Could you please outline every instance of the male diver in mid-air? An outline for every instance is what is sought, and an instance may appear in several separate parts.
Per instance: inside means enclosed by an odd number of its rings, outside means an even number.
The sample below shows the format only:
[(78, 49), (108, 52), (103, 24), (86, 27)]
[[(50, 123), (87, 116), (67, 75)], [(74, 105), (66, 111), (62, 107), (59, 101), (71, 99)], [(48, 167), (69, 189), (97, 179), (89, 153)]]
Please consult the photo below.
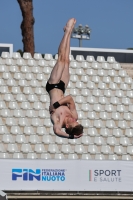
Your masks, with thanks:
[[(50, 98), (50, 108), (49, 106), (50, 117), (53, 124), (53, 129), (55, 134), (58, 136), (71, 139), (78, 138), (82, 136), (83, 132), (83, 126), (81, 125), (77, 122), (78, 118), (78, 114), (77, 113), (75, 104), (72, 97), (69, 95), (65, 97), (64, 96), (65, 90), (67, 87), (69, 80), (70, 76), (69, 71), (69, 66), (70, 40), (72, 31), (76, 22), (75, 18), (71, 18), (67, 23), (65, 27), (64, 28), (64, 35), (59, 47), (58, 52), (58, 59), (52, 71), (49, 79), (46, 85), (46, 89), (49, 94)], [(65, 128), (66, 133), (61, 129)]]

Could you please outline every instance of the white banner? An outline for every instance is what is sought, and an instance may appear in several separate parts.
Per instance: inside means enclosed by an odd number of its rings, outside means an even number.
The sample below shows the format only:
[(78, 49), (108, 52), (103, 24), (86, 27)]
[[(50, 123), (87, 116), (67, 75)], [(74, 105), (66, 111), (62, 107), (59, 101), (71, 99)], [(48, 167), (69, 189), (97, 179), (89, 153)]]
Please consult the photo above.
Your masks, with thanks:
[(133, 162), (129, 161), (107, 161), (85, 160), (30, 160), (0, 159), (0, 190), (24, 190), (22, 191), (31, 190), (56, 191), (133, 191)]

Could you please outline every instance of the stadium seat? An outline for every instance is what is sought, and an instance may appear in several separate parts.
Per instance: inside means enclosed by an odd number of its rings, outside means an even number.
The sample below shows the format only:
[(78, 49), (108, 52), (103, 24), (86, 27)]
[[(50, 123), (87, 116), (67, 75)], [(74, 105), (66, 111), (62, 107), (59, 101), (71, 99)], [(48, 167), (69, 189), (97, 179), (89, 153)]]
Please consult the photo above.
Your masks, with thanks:
[(69, 59), (70, 61), (74, 60), (74, 59), (73, 55), (70, 55), (69, 53)]
[(99, 81), (98, 86), (99, 89), (104, 90), (107, 88), (106, 83)]
[(127, 97), (132, 98), (133, 98), (133, 91), (132, 90), (128, 90), (126, 94)]
[(88, 135), (93, 137), (98, 135), (97, 129), (93, 127), (89, 127), (88, 130)]
[(131, 102), (129, 98), (127, 97), (123, 97), (122, 100), (122, 104), (127, 105), (131, 104)]
[(118, 123), (118, 127), (122, 129), (124, 129), (128, 128), (128, 125), (126, 121), (124, 120), (119, 120)]
[(112, 112), (111, 114), (111, 118), (115, 120), (121, 120), (122, 118), (121, 119), (121, 114), (118, 112)]
[(84, 69), (80, 68), (76, 68), (75, 72), (76, 74), (76, 75), (80, 76), (85, 75)]
[(21, 106), (21, 108), (25, 110), (30, 109), (31, 109), (31, 106), (29, 102), (27, 101), (22, 101)]
[(98, 69), (98, 72), (97, 73), (100, 77), (107, 76), (107, 70), (102, 69)]
[(78, 158), (77, 154), (73, 153), (69, 153), (68, 155), (68, 159), (71, 160), (77, 160)]
[(103, 62), (101, 67), (103, 68), (101, 69), (107, 69), (105, 70), (111, 69), (110, 65), (106, 62)]
[(82, 103), (81, 108), (81, 110), (86, 111), (92, 111), (92, 107), (87, 103)]
[(83, 55), (77, 55), (76, 57), (76, 61), (80, 62), (84, 61), (84, 59)]
[(1, 116), (5, 118), (6, 117), (12, 117), (12, 115), (9, 109), (2, 109), (1, 112)]
[[(15, 109), (13, 112), (13, 116), (18, 118), (21, 117), (25, 117), (25, 115), (23, 111), (19, 109)], [(10, 115), (9, 114), (9, 116), (10, 116)]]
[(118, 88), (116, 83), (112, 82), (110, 82), (109, 85), (109, 89), (113, 90), (117, 90)]
[(16, 59), (21, 58), (21, 56), (19, 52), (13, 52), (12, 57), (12, 58), (16, 60)]
[(5, 109), (6, 107), (6, 105), (4, 101), (0, 101), (0, 109)]
[(131, 77), (125, 77), (124, 82), (127, 84), (132, 84), (133, 82), (133, 81)]
[(71, 81), (77, 83), (75, 82), (79, 81), (79, 79), (77, 75), (71, 75), (70, 78)]
[(78, 110), (77, 113), (78, 113), (78, 117), (79, 121), (81, 119), (86, 119), (85, 113), (82, 111)]
[[(77, 88), (73, 88), (71, 89), (70, 90), (70, 95), (75, 96), (79, 95), (79, 90)], [(86, 94), (85, 92), (86, 96), (88, 95)], [(84, 90), (84, 89), (83, 88), (83, 90)]]
[[(124, 90), (129, 90), (129, 85), (125, 83), (121, 83), (120, 85), (120, 89), (126, 91)], [(131, 88), (132, 90), (132, 87)]]
[[(4, 79), (7, 79), (11, 77), (11, 74), (7, 72), (8, 70), (6, 65), (0, 65), (0, 72), (5, 72), (3, 76)], [(9, 75), (10, 75), (10, 76), (9, 77)]]
[(84, 153), (83, 155), (82, 153), (81, 159), (84, 160), (91, 160), (92, 159), (90, 154)]
[(117, 145), (115, 146), (114, 147), (114, 153), (118, 154), (116, 155), (121, 155), (125, 153), (123, 146)]
[(38, 143), (39, 141), (40, 143), (40, 140), (38, 136), (39, 135), (34, 134), (36, 135), (33, 134), (29, 136), (29, 141), (28, 139), (29, 143), (34, 144)]
[(112, 135), (116, 137), (120, 137), (123, 136), (123, 131), (122, 130), (118, 128), (114, 128), (113, 131)]
[(37, 127), (37, 134), (40, 135), (45, 135), (46, 134), (47, 135), (48, 134), (46, 128), (42, 126), (38, 126), (40, 127)]
[(77, 95), (76, 98), (76, 103), (82, 104), (80, 103), (85, 103), (85, 98), (83, 96), (79, 95)]
[(81, 81), (84, 83), (86, 83), (91, 79), (86, 75), (82, 75), (81, 77)]
[(109, 83), (111, 82), (111, 78), (108, 76), (103, 76), (102, 80), (103, 82), (108, 84)]
[(105, 58), (102, 56), (97, 56), (97, 61), (103, 63), (101, 62), (105, 62)]
[(114, 76), (114, 81), (116, 84), (120, 84), (122, 82), (122, 78), (118, 76), (116, 76), (115, 78)]
[(17, 59), (16, 64), (21, 67), (21, 66), (26, 65), (26, 63), (24, 59), (20, 57), (20, 58)]
[(58, 144), (49, 144), (48, 147), (48, 152), (52, 154), (59, 153), (60, 153), (59, 149), (57, 145)]
[(8, 102), (10, 101), (14, 101), (14, 98), (12, 94), (8, 93), (7, 92), (4, 96), (4, 100)]
[(113, 69), (118, 70), (122, 69), (121, 68), (120, 64), (118, 63), (114, 63), (113, 65)]
[(18, 151), (18, 147), (16, 143), (9, 143), (7, 146), (7, 150), (9, 153), (13, 153), (17, 151)]
[(126, 146), (131, 145), (131, 142), (128, 137), (123, 136), (123, 137), (120, 138), (120, 143), (122, 146)]
[(42, 126), (43, 124), (43, 122), (41, 121), (42, 120), (37, 117), (33, 117), (35, 118), (32, 118), (31, 123), (31, 125), (35, 127)]
[(6, 125), (11, 126), (17, 125), (17, 123), (15, 119), (11, 117), (7, 118), (6, 119)]
[(44, 57), (44, 59), (48, 61), (53, 59), (52, 54), (45, 54)]
[(91, 154), (95, 154), (99, 153), (98, 147), (96, 145), (92, 144), (93, 145), (89, 145), (88, 148), (88, 152)]
[(91, 67), (94, 69), (99, 69), (100, 67), (99, 68), (99, 63), (97, 62), (92, 62), (92, 63)]
[(35, 134), (34, 131), (33, 127), (31, 126), (25, 126), (24, 129), (24, 134), (28, 135)]
[(99, 112), (103, 110), (103, 108), (102, 104), (96, 103), (94, 103), (93, 110), (97, 112)]
[(83, 135), (82, 138), (81, 143), (85, 145), (93, 144), (91, 137), (86, 135)]
[(109, 119), (109, 113), (108, 113), (104, 111), (103, 111), (99, 113), (99, 118), (103, 120), (105, 120)]
[(3, 144), (4, 143), (8, 143), (6, 144), (10, 143), (14, 143), (14, 141), (12, 135), (8, 134), (3, 134), (2, 139)]
[(111, 90), (110, 89), (106, 89), (105, 91), (104, 89), (104, 96), (109, 97), (113, 96), (113, 94)]
[(107, 143), (108, 145), (113, 146), (118, 145), (117, 139), (113, 136), (109, 136), (111, 137), (107, 137)]
[(27, 59), (31, 59), (32, 58), (31, 53), (25, 52), (24, 51), (23, 58), (27, 60)]
[(133, 129), (129, 128), (126, 128), (125, 132), (125, 136), (130, 137), (128, 138), (132, 138), (133, 136)]
[(126, 154), (124, 155), (122, 155), (122, 160), (124, 160), (128, 161), (132, 160), (132, 157), (130, 155)]
[(122, 69), (121, 70), (120, 68), (119, 73), (118, 75), (125, 78), (127, 75), (126, 71)]
[(106, 123), (106, 127), (109, 128), (115, 128), (116, 126), (115, 121), (113, 120), (107, 120)]
[(50, 159), (51, 159), (51, 157), (50, 153), (42, 153), (41, 155), (41, 159), (47, 159), (45, 160)]
[(92, 95), (97, 97), (102, 96), (102, 93), (100, 89), (93, 89), (92, 91)]
[(34, 149), (36, 153), (42, 153), (46, 152), (44, 145), (42, 143), (38, 143), (36, 144), (35, 145), (35, 149)]
[(106, 145), (102, 145), (101, 148), (101, 153), (106, 154), (104, 155), (108, 154), (111, 154), (112, 153), (111, 148), (110, 146), (105, 144)]
[(10, 58), (10, 56), (9, 52), (2, 52), (1, 55), (2, 58), (7, 59), (5, 58)]
[(41, 60), (42, 59), (42, 55), (39, 53), (34, 53), (34, 59), (37, 60)]
[(0, 78), (0, 86), (5, 85), (6, 84), (2, 78)]
[(127, 148), (126, 152), (131, 155), (133, 155), (133, 146), (132, 145), (128, 145), (130, 146), (127, 146)]
[(61, 152), (65, 154), (74, 153), (74, 152), (71, 147), (70, 144), (62, 144), (61, 148)]
[(21, 117), (20, 119), (19, 117), (19, 121), (18, 124), (23, 127), (23, 126), (27, 126), (30, 125), (29, 120), (28, 122), (27, 118), (25, 118)]
[(0, 159), (9, 159), (10, 158), (9, 153), (5, 152), (0, 152)]
[(26, 101), (26, 98), (24, 94), (20, 93), (21, 94), (17, 94), (16, 99), (18, 102), (22, 102)]
[(81, 123), (84, 128), (87, 128), (92, 127), (91, 122), (87, 119), (88, 120), (85, 119), (80, 121), (82, 122)]
[(23, 143), (21, 147), (21, 151), (24, 153), (27, 153), (32, 151), (31, 145), (28, 143)]
[(122, 112), (126, 112), (127, 111), (125, 106), (121, 104), (118, 104), (116, 110), (121, 113)]
[(49, 144), (53, 143), (53, 140), (51, 135), (43, 135), (42, 140), (43, 143), (45, 144)]
[(115, 97), (111, 97), (110, 102), (112, 104), (116, 105), (120, 103), (119, 98), (114, 96)]
[(107, 58), (107, 62), (111, 63), (111, 64), (115, 62), (115, 58), (113, 57), (108, 56)]
[(89, 119), (98, 119), (98, 118), (97, 114), (93, 111), (89, 111), (91, 112), (88, 112), (87, 117)]
[(118, 160), (118, 156), (115, 154), (110, 154), (109, 156), (109, 160)]
[(102, 154), (100, 153), (95, 155), (95, 160), (105, 160), (105, 156)]
[(14, 153), (13, 154), (13, 159), (24, 159), (24, 157), (22, 153), (20, 152), (16, 152)]
[(128, 112), (124, 112), (123, 119), (128, 121), (133, 120), (133, 114)]
[(86, 88), (85, 84), (83, 82), (79, 81), (77, 81), (75, 86), (77, 86), (75, 87), (79, 89)]
[[(87, 97), (87, 101), (89, 104), (96, 104), (97, 105), (96, 103), (97, 103), (96, 97), (95, 96), (89, 96)], [(96, 108), (97, 106), (95, 106)], [(99, 106), (99, 107), (101, 107)], [(99, 104), (98, 104), (99, 105)], [(92, 105), (93, 106), (93, 105)]]
[(111, 133), (109, 129), (107, 128), (101, 128), (100, 130), (100, 134), (101, 136), (106, 137), (111, 136)]
[(23, 74), (19, 72), (15, 72), (14, 77), (14, 79), (19, 80), (24, 78)]
[(124, 96), (124, 92), (123, 91), (118, 89), (118, 90), (115, 91), (115, 96), (118, 97), (123, 97)]
[(9, 132), (6, 126), (4, 125), (0, 125), (0, 135), (7, 134), (9, 134)]
[(99, 145), (97, 146), (101, 145), (104, 145), (105, 143), (104, 138), (100, 136), (95, 136), (94, 140), (94, 144)]
[[(55, 143), (60, 145), (61, 144), (67, 144), (68, 143), (68, 139), (66, 138), (64, 138), (56, 136), (55, 141)], [(71, 141), (73, 141), (72, 139)]]
[(107, 98), (103, 96), (100, 96), (99, 99), (99, 103), (105, 105), (103, 104), (108, 104), (109, 103)]
[(99, 83), (100, 79), (100, 77), (96, 75), (94, 76), (92, 76), (92, 81), (95, 83)]
[(86, 74), (90, 76), (92, 76), (96, 75), (96, 73), (94, 69), (89, 68), (86, 70)]
[(28, 152), (27, 157), (27, 159), (37, 159), (38, 157), (36, 153), (34, 152)]
[(27, 143), (27, 140), (25, 136), (20, 134), (16, 135), (16, 140), (15, 138), (16, 143), (21, 143), (19, 144), (23, 143)]
[(90, 68), (90, 66), (88, 62), (84, 61), (83, 60), (80, 66), (84, 69), (86, 69)]
[(84, 146), (81, 144), (77, 145), (75, 145), (75, 147), (74, 151), (78, 154), (80, 154), (87, 153)]
[(6, 152), (5, 147), (2, 142), (1, 144), (0, 142), (0, 152)]
[(12, 87), (11, 93), (12, 92), (13, 94), (17, 94), (21, 93), (20, 87), (16, 86)]
[(66, 159), (64, 155), (65, 154), (59, 153), (55, 153), (54, 159), (62, 160)]
[(9, 93), (9, 91), (8, 86), (1, 86), (0, 89), (0, 93), (5, 94), (5, 93)]
[(92, 56), (87, 56), (86, 61), (91, 62), (95, 61), (94, 57)]
[(11, 132), (13, 135), (22, 134), (22, 132), (19, 126), (12, 126), (11, 128)]

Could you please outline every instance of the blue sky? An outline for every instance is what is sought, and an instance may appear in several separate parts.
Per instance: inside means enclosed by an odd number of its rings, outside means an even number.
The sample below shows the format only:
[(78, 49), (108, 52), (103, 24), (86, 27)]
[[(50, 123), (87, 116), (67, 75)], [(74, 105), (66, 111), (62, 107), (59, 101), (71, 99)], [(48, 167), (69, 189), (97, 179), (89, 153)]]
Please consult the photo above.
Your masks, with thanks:
[[(33, 12), (35, 20), (34, 30), (35, 44), (35, 52), (44, 53), (50, 53), (54, 54), (57, 53), (58, 46), (61, 39), (63, 35), (63, 28), (69, 18), (73, 17), (77, 19), (76, 27), (80, 24), (84, 25), (88, 24), (92, 30), (91, 33), (91, 41), (83, 41), (83, 47), (100, 48), (106, 48), (125, 49), (133, 46), (133, 0), (66, 0), (33, 0), (33, 4), (34, 8)], [(14, 51), (19, 49), (23, 49), (22, 38), (21, 34), (20, 25), (22, 20), (22, 16), (20, 10), (17, 0), (0, 0), (0, 43), (12, 43), (14, 46)], [(78, 40), (72, 38), (71, 42), (71, 46), (76, 47), (79, 45)]]

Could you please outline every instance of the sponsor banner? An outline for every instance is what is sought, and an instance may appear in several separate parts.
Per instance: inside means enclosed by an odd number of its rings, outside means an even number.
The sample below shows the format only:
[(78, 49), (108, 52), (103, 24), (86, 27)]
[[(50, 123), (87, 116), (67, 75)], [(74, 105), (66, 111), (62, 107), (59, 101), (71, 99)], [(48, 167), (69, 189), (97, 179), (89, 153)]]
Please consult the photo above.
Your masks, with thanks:
[(113, 161), (79, 160), (30, 160), (0, 159), (0, 190), (24, 190), (22, 191), (31, 190), (56, 191), (133, 191), (133, 162), (129, 161)]

